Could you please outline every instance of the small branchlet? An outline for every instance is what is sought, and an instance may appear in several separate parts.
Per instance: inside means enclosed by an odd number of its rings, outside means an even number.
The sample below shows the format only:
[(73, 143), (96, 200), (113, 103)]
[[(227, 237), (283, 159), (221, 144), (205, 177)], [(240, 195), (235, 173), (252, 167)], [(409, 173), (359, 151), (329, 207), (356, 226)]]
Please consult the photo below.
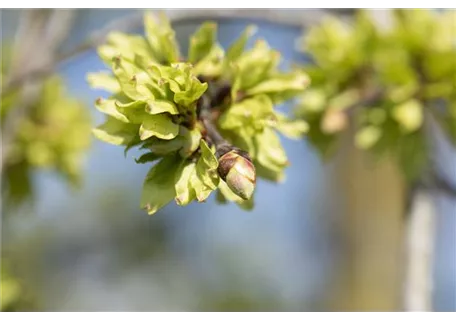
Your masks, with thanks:
[(256, 175), (255, 168), (250, 157), (247, 152), (240, 149), (232, 145), (221, 136), (213, 122), (213, 117), (211, 111), (211, 106), (218, 106), (229, 94), (231, 90), (230, 86), (225, 84), (218, 89), (213, 96), (212, 101), (207, 95), (203, 95), (200, 99), (199, 107), (199, 116), (205, 128), (207, 137), (210, 142), (215, 145), (216, 150), (215, 154), (219, 162), (218, 169), (218, 173), (221, 179), (226, 182), (229, 188), (238, 196), (245, 200), (249, 200), (254, 193), (256, 182)]
[[(225, 51), (216, 40), (216, 23), (206, 22), (191, 36), (187, 59), (183, 60), (170, 23), (162, 16), (160, 21), (147, 14), (145, 20), (145, 38), (116, 33), (108, 36), (106, 43), (98, 48), (98, 52), (103, 61), (111, 68), (113, 74), (97, 73), (90, 74), (88, 78), (93, 87), (105, 89), (113, 94), (95, 105), (98, 110), (108, 115), (106, 122), (92, 131), (98, 138), (108, 143), (125, 146), (125, 151), (137, 145), (148, 152), (140, 158), (146, 162), (158, 161), (151, 168), (144, 182), (140, 205), (151, 215), (173, 199), (182, 206), (194, 201), (204, 202), (213, 191), (217, 191), (219, 200), (232, 200), (244, 208), (251, 208), (253, 204), (252, 197), (255, 189), (256, 173), (253, 163), (261, 165), (261, 177), (276, 181), (280, 179), (288, 162), (278, 136), (278, 131), (289, 137), (301, 137), (306, 128), (302, 121), (294, 121), (274, 109), (274, 105), (284, 102), (300, 94), (309, 84), (307, 75), (301, 71), (283, 72), (278, 69), (280, 56), (263, 41), (258, 42), (250, 49), (245, 49), (248, 39), (252, 34), (252, 27), (247, 28), (235, 42)], [(242, 142), (243, 151), (236, 146)], [(279, 119), (271, 123), (270, 118)]]

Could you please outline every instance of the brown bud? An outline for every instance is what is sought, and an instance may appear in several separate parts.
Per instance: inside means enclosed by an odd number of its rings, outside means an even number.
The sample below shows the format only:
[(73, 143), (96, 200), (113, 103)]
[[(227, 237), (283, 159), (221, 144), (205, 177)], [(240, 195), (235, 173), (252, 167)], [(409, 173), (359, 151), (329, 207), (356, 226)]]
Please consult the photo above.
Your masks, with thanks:
[(255, 168), (252, 162), (246, 157), (242, 155), (237, 150), (231, 150), (220, 157), (219, 160), (218, 172), (220, 176), (227, 184), (230, 189), (237, 195), (243, 199), (246, 200), (250, 199), (255, 189), (256, 179)]
[(333, 109), (327, 111), (324, 116), (321, 124), (321, 128), (323, 132), (329, 134), (333, 134), (339, 132), (343, 130), (347, 127), (348, 123), (348, 118), (346, 114), (341, 110), (333, 110)]

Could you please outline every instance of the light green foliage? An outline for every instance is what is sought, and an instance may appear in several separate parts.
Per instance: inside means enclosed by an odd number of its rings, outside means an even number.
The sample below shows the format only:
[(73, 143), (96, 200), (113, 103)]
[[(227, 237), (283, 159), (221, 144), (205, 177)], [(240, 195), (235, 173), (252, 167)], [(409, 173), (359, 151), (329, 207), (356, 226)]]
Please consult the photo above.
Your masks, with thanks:
[(11, 275), (6, 267), (6, 263), (2, 263), (1, 273), (0, 290), (0, 311), (6, 311), (10, 309), (14, 304), (20, 301), (21, 295), (21, 288), (17, 280)]
[[(91, 139), (90, 133), (91, 123), (89, 111), (81, 102), (71, 97), (66, 93), (62, 79), (57, 76), (53, 76), (45, 81), (38, 97), (32, 104), (29, 112), (19, 121), (16, 133), (4, 159), (3, 179), (9, 199), (15, 203), (32, 196), (31, 173), (37, 169), (53, 169), (66, 178), (71, 185), (75, 186), (79, 185), (81, 177), (81, 168), (84, 151), (88, 149)], [(2, 95), (2, 126), (7, 121), (9, 114), (19, 107), (21, 93), (18, 89), (14, 99), (9, 99), (8, 94)]]
[[(210, 117), (226, 141), (247, 152), (258, 169), (258, 176), (278, 181), (283, 178), (283, 172), (288, 162), (277, 133), (293, 138), (300, 138), (307, 131), (307, 124), (301, 120), (292, 120), (276, 110), (275, 105), (294, 97), (303, 91), (311, 81), (303, 71), (283, 72), (278, 70), (280, 54), (272, 49), (261, 39), (251, 49), (245, 50), (248, 39), (254, 33), (254, 27), (250, 27), (225, 51), (216, 41), (217, 25), (213, 22), (205, 22), (191, 37), (186, 63), (181, 55), (170, 24), (163, 15), (158, 22), (153, 15), (145, 14), (145, 37), (116, 33), (109, 35), (106, 43), (98, 48), (99, 55), (112, 72), (111, 76), (104, 72), (88, 74), (88, 81), (93, 87), (107, 90), (112, 94), (108, 99), (97, 99), (96, 108), (107, 115), (106, 122), (93, 130), (96, 137), (108, 143), (124, 146), (127, 150), (135, 145), (148, 152), (135, 161), (142, 163), (158, 161), (151, 169), (144, 182), (141, 206), (152, 214), (174, 199), (180, 205), (186, 205), (194, 200), (205, 201), (212, 191), (219, 189), (218, 199), (223, 202), (227, 200), (235, 202), (250, 210), (253, 199), (245, 200), (234, 194), (219, 177), (217, 167), (216, 147), (205, 129), (200, 108), (205, 98), (209, 99)], [(217, 101), (217, 90), (228, 84), (228, 90), (223, 99)]]
[(325, 157), (333, 153), (339, 136), (352, 124), (356, 130), (354, 143), (359, 148), (371, 151), (378, 156), (386, 152), (393, 155), (409, 179), (416, 178), (426, 161), (426, 143), (424, 135), (424, 119), (428, 116), (434, 117), (456, 146), (456, 117), (451, 108), (456, 104), (456, 12), (452, 10), (441, 12), (426, 10), (394, 10), (391, 28), (380, 29), (365, 11), (358, 11), (352, 23), (345, 23), (335, 18), (331, 18), (310, 29), (303, 39), (303, 52), (308, 53), (314, 62), (302, 68), (312, 78), (312, 85), (302, 96), (296, 111), (297, 117), (306, 121), (309, 126), (308, 139)]

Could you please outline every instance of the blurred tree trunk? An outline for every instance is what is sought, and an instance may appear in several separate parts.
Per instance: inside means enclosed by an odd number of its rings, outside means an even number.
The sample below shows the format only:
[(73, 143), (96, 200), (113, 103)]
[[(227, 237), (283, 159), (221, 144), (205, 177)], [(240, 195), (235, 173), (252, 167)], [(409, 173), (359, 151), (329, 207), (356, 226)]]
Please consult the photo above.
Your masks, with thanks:
[(345, 241), (345, 249), (337, 277), (335, 288), (331, 288), (332, 294), (329, 303), (329, 309), (348, 311), (389, 311), (401, 309), (403, 274), (402, 266), (404, 261), (404, 211), (406, 207), (406, 196), (405, 187), (400, 174), (390, 159), (385, 159), (379, 162), (375, 162), (365, 153), (356, 149), (350, 141), (354, 140), (347, 137), (345, 142), (335, 160), (333, 171), (330, 177), (330, 185), (334, 188), (332, 192), (340, 196), (343, 202), (340, 207), (340, 212), (335, 213), (343, 216), (341, 228)]

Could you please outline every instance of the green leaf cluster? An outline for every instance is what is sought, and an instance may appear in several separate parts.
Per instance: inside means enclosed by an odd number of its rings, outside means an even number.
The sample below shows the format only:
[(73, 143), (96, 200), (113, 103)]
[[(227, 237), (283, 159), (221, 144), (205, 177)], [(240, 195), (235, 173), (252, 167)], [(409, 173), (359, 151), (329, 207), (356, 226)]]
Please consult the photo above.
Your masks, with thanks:
[[(276, 181), (283, 178), (283, 171), (288, 162), (277, 133), (283, 133), (286, 137), (299, 138), (307, 129), (307, 124), (302, 120), (293, 120), (275, 110), (274, 106), (298, 95), (309, 85), (309, 79), (303, 71), (281, 72), (278, 68), (280, 54), (271, 48), (261, 39), (250, 49), (246, 50), (247, 42), (255, 30), (253, 26), (247, 28), (233, 44), (225, 51), (216, 39), (217, 25), (213, 22), (205, 22), (191, 37), (188, 51), (185, 58), (181, 56), (172, 27), (164, 15), (157, 17), (147, 13), (144, 18), (145, 37), (115, 32), (109, 35), (105, 44), (98, 48), (98, 54), (112, 71), (88, 74), (88, 81), (95, 88), (104, 89), (112, 94), (109, 98), (96, 100), (96, 108), (106, 115), (106, 121), (92, 131), (96, 137), (108, 143), (124, 146), (125, 150), (137, 146), (146, 153), (137, 159), (138, 163), (153, 163), (144, 183), (141, 204), (151, 215), (174, 199), (178, 205), (186, 205), (195, 200), (204, 202), (213, 190), (219, 190), (218, 199), (223, 202), (233, 200), (245, 208), (252, 208), (252, 202), (243, 200), (234, 194), (219, 177), (217, 172), (218, 162), (215, 145), (211, 143), (201, 119), (201, 102), (207, 98), (211, 103), (211, 117), (225, 140), (247, 152), (254, 162), (258, 176)], [(219, 102), (216, 96), (225, 85), (228, 91)]]
[(368, 12), (359, 10), (350, 24), (335, 18), (329, 18), (309, 30), (302, 40), (302, 51), (310, 55), (313, 62), (301, 68), (312, 78), (312, 86), (302, 96), (296, 111), (297, 117), (309, 123), (308, 139), (324, 157), (333, 154), (338, 140), (351, 124), (356, 131), (354, 141), (358, 148), (371, 151), (378, 156), (385, 154), (393, 155), (409, 179), (415, 179), (426, 162), (427, 153), (424, 132), (424, 120), (426, 116), (434, 117), (456, 146), (456, 117), (455, 113), (456, 99), (456, 12), (452, 10), (442, 12), (418, 10), (394, 10), (391, 25), (381, 27), (373, 21)]
[[(55, 75), (45, 80), (36, 100), (33, 101), (28, 113), (21, 117), (16, 129), (12, 144), (8, 149), (8, 154), (4, 155), (4, 169), (1, 173), (8, 199), (15, 203), (19, 203), (33, 195), (32, 191), (31, 174), (33, 170), (44, 169), (50, 169), (55, 171), (65, 178), (73, 186), (79, 186), (81, 179), (81, 174), (84, 152), (88, 149), (91, 139), (90, 131), (91, 127), (91, 120), (89, 111), (84, 104), (68, 95), (65, 89), (64, 82), (59, 76)], [(1, 122), (3, 128), (11, 112), (15, 112), (21, 102), (22, 94), (21, 88), (11, 92), (5, 92), (2, 96), (2, 107)]]

